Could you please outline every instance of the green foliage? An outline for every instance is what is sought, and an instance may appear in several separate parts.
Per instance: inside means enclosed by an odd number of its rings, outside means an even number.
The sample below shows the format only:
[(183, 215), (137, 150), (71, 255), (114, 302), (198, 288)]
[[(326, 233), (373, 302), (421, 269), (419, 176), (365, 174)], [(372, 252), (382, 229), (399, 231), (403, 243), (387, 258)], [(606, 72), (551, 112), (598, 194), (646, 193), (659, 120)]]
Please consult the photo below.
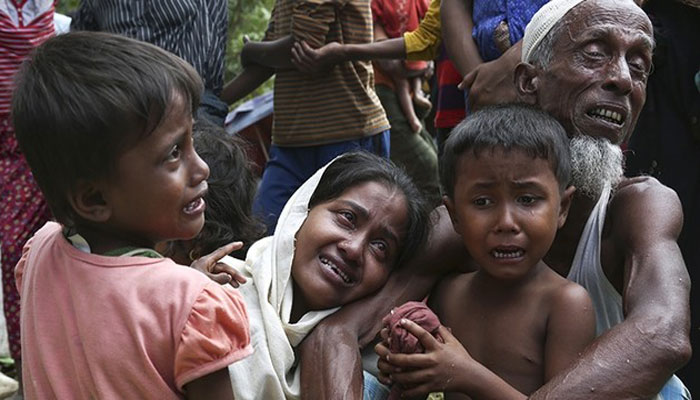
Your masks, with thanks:
[[(248, 35), (251, 40), (259, 40), (263, 38), (274, 2), (274, 0), (228, 0), (229, 15), (228, 38), (226, 54), (225, 80), (228, 82), (242, 70), (239, 57), (243, 44), (243, 36)], [(69, 14), (78, 8), (80, 0), (59, 0), (56, 8), (58, 13)], [(241, 101), (242, 102), (270, 90), (272, 86), (272, 80), (268, 80), (266, 83)]]
[[(229, 8), (229, 19), (228, 40), (226, 56), (226, 80), (227, 82), (237, 75), (242, 69), (240, 62), (240, 53), (243, 46), (243, 39), (244, 35), (248, 35), (251, 40), (260, 40), (263, 38), (274, 2), (274, 0), (228, 0)], [(251, 94), (232, 106), (236, 105), (272, 89), (272, 79), (270, 79)]]
[(56, 5), (56, 12), (67, 15), (78, 8), (78, 7), (80, 0), (59, 0)]

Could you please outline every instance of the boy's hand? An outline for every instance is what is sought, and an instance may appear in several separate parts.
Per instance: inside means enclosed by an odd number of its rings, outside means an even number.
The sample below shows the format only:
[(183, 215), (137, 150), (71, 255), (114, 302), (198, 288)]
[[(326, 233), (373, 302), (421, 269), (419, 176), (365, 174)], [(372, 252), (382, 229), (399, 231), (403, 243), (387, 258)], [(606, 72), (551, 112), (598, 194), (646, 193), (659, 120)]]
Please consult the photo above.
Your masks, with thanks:
[(474, 361), (469, 354), (448, 329), (443, 326), (438, 327), (438, 334), (444, 339), (444, 343), (440, 342), (428, 332), (412, 321), (405, 319), (400, 324), (418, 338), (425, 349), (425, 353), (409, 354), (390, 353), (385, 343), (378, 344), (374, 349), (380, 357), (378, 365), (381, 372), (379, 380), (385, 384), (399, 384), (402, 388), (404, 397), (422, 396), (435, 391), (459, 391), (459, 379)]
[(342, 45), (336, 42), (329, 43), (317, 49), (313, 49), (305, 41), (296, 41), (291, 49), (292, 57), (292, 62), (297, 69), (302, 72), (312, 74), (318, 73), (343, 61), (341, 53)]
[(192, 262), (191, 267), (198, 270), (206, 275), (211, 279), (216, 282), (223, 285), (228, 283), (237, 288), (247, 280), (230, 266), (219, 262), (220, 259), (234, 251), (241, 249), (243, 246), (243, 242), (237, 241), (221, 247), (209, 254), (201, 257)]

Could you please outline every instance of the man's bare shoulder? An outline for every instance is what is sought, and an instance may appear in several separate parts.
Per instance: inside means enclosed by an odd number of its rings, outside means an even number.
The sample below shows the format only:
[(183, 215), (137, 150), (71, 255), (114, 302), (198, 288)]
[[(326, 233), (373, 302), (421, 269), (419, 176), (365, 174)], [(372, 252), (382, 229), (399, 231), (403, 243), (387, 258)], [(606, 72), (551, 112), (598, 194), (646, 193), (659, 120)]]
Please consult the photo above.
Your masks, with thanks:
[(683, 217), (681, 203), (675, 191), (652, 177), (642, 176), (623, 180), (618, 186), (610, 202), (608, 209), (608, 219), (611, 224), (612, 233), (617, 236), (628, 237), (640, 234), (645, 235), (660, 231), (665, 232), (677, 237), (682, 226)]

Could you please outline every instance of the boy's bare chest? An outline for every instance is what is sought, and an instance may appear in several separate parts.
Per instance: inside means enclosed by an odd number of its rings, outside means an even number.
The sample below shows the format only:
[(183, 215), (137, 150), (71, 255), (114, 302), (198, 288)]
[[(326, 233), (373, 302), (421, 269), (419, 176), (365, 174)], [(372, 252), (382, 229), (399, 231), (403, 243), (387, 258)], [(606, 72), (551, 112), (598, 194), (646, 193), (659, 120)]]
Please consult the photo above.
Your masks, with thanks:
[(513, 299), (495, 304), (486, 304), (488, 301), (479, 301), (467, 295), (459, 295), (447, 300), (439, 312), (442, 323), (451, 328), (453, 333), (473, 358), (498, 375), (523, 393), (532, 393), (544, 383), (544, 349), (547, 317), (546, 306), (536, 299)]

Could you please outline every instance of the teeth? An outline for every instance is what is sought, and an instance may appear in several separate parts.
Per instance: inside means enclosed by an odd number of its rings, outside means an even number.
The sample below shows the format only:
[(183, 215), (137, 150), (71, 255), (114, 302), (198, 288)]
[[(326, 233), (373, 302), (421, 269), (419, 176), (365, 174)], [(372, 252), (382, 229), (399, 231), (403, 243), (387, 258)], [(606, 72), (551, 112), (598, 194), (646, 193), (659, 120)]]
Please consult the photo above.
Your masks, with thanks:
[(326, 265), (337, 274), (340, 276), (345, 283), (351, 283), (351, 279), (331, 261), (324, 257), (321, 257), (321, 262)]
[(495, 258), (503, 259), (508, 258), (517, 258), (522, 256), (524, 251), (520, 250), (515, 250), (517, 251), (508, 251), (510, 252), (502, 251), (493, 251), (493, 254)]
[(189, 203), (185, 206), (185, 210), (186, 212), (190, 212), (192, 211), (200, 204), (201, 198), (197, 198), (197, 199)]
[(593, 116), (602, 118), (618, 124), (622, 124), (623, 118), (620, 113), (602, 108), (597, 108), (588, 113)]

